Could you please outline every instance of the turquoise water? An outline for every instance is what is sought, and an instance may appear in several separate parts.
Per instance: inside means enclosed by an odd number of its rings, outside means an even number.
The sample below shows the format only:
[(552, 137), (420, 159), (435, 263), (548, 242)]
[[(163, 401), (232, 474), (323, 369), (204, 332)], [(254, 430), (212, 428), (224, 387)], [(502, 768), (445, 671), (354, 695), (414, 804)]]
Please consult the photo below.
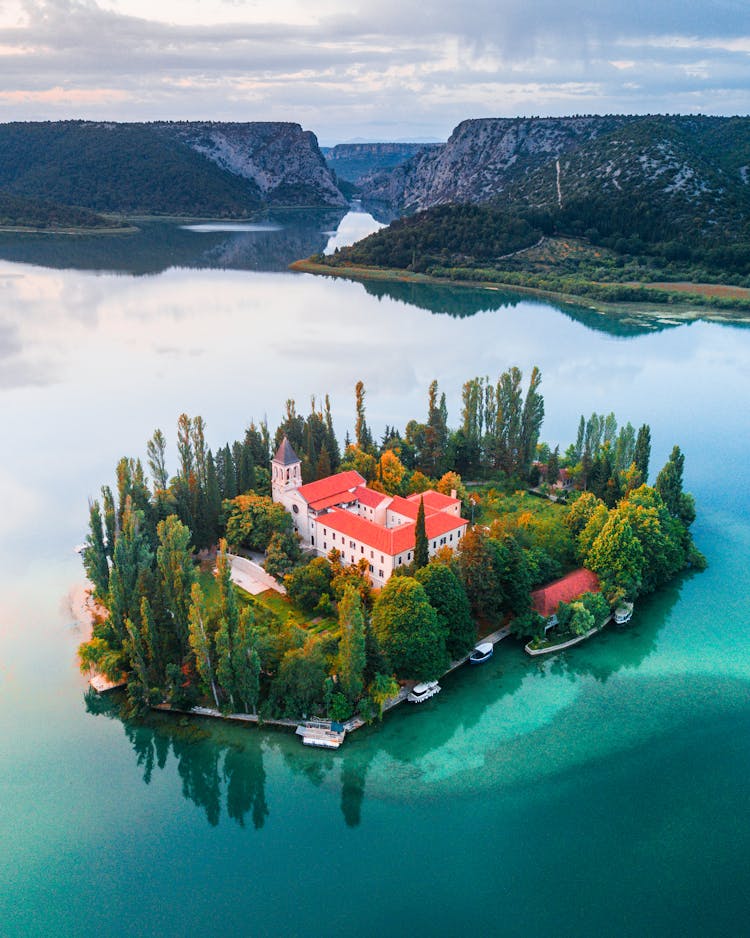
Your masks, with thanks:
[[(750, 332), (708, 323), (657, 328), (656, 323), (611, 323), (592, 313), (476, 291), (383, 289), (281, 272), (302, 244), (321, 251), (340, 221), (314, 217), (279, 221), (279, 232), (186, 232), (158, 226), (107, 253), (101, 245), (0, 241), (0, 452), (0, 578), (0, 935), (379, 935), (394, 931), (515, 935), (743, 935), (750, 906), (750, 692), (750, 637), (747, 626), (750, 489), (746, 484)], [(172, 437), (179, 412), (203, 414), (212, 446), (235, 437), (253, 417), (278, 421), (285, 397), (331, 392), (339, 432), (353, 425), (353, 385), (361, 376), (367, 385), (368, 419), (376, 431), (425, 411), (427, 383), (436, 376), (447, 393), (451, 420), (457, 422), (461, 382), (474, 374), (495, 374), (512, 363), (543, 368), (549, 441), (567, 443), (582, 411), (614, 409), (621, 420), (652, 423), (655, 467), (678, 441), (686, 452), (686, 476), (700, 508), (694, 535), (711, 566), (640, 604), (631, 624), (553, 658), (534, 662), (506, 641), (487, 665), (445, 678), (443, 693), (421, 707), (394, 711), (381, 726), (354, 734), (339, 753), (308, 752), (293, 736), (206, 723), (130, 725), (86, 701), (73, 656), (81, 634), (69, 610), (68, 593), (82, 575), (73, 547), (85, 534), (86, 504), (123, 454), (140, 454), (155, 425)]]

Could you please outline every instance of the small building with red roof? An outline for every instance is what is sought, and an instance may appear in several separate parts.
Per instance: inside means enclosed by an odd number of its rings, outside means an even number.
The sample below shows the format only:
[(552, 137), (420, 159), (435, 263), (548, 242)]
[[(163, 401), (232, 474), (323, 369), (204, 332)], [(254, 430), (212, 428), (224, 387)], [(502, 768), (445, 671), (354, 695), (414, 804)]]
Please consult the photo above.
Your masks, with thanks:
[(546, 628), (550, 628), (557, 624), (557, 609), (561, 602), (568, 603), (572, 602), (587, 592), (600, 592), (600, 585), (597, 577), (592, 571), (582, 568), (531, 593), (532, 607), (537, 613), (547, 620)]
[(274, 501), (281, 503), (290, 514), (303, 547), (325, 557), (333, 548), (339, 552), (344, 563), (355, 564), (364, 559), (375, 587), (383, 586), (395, 569), (413, 561), (416, 536), (416, 522), (420, 501), (424, 504), (428, 549), (431, 556), (444, 547), (455, 549), (466, 532), (468, 522), (461, 517), (461, 503), (454, 493), (450, 496), (431, 490), (404, 498), (384, 494), (368, 488), (362, 476), (355, 471), (342, 472), (302, 485), (301, 463), (285, 436), (272, 462), (272, 493)]

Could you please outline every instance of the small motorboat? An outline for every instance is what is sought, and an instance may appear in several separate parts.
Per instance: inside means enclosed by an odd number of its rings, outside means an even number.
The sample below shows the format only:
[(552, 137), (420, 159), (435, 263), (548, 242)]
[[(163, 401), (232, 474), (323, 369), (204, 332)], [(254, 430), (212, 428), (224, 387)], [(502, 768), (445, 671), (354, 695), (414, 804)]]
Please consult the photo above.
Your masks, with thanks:
[(477, 645), (472, 652), (468, 660), (471, 665), (476, 665), (484, 663), (493, 655), (494, 649), (493, 643), (489, 642), (485, 642)]
[(440, 692), (441, 688), (437, 681), (432, 681), (428, 682), (423, 682), (416, 684), (408, 695), (407, 700), (413, 703), (421, 703)]
[(616, 625), (623, 625), (628, 623), (632, 617), (634, 609), (634, 603), (626, 602), (617, 607), (614, 613), (614, 620)]

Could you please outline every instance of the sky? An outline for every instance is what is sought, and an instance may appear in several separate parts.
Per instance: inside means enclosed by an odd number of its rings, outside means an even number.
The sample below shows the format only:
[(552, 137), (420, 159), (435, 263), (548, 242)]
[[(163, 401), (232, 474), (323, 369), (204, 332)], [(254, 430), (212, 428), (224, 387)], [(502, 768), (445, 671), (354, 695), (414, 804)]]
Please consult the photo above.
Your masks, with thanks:
[(444, 140), (459, 121), (472, 117), (609, 113), (667, 113), (746, 114), (750, 111), (750, 0), (387, 0), (46, 0), (0, 0), (0, 121), (82, 118), (120, 120), (291, 120), (316, 133), (322, 145), (353, 140)]

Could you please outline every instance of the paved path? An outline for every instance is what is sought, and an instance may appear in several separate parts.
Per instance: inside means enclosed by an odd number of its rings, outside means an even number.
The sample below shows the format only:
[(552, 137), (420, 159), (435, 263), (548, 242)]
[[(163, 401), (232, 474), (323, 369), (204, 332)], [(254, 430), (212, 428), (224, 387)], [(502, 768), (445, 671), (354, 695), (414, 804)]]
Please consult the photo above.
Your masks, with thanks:
[(286, 593), (285, 588), (280, 584), (258, 564), (245, 558), (234, 555), (228, 554), (231, 567), (231, 577), (233, 582), (242, 589), (253, 595), (272, 589), (282, 594)]

